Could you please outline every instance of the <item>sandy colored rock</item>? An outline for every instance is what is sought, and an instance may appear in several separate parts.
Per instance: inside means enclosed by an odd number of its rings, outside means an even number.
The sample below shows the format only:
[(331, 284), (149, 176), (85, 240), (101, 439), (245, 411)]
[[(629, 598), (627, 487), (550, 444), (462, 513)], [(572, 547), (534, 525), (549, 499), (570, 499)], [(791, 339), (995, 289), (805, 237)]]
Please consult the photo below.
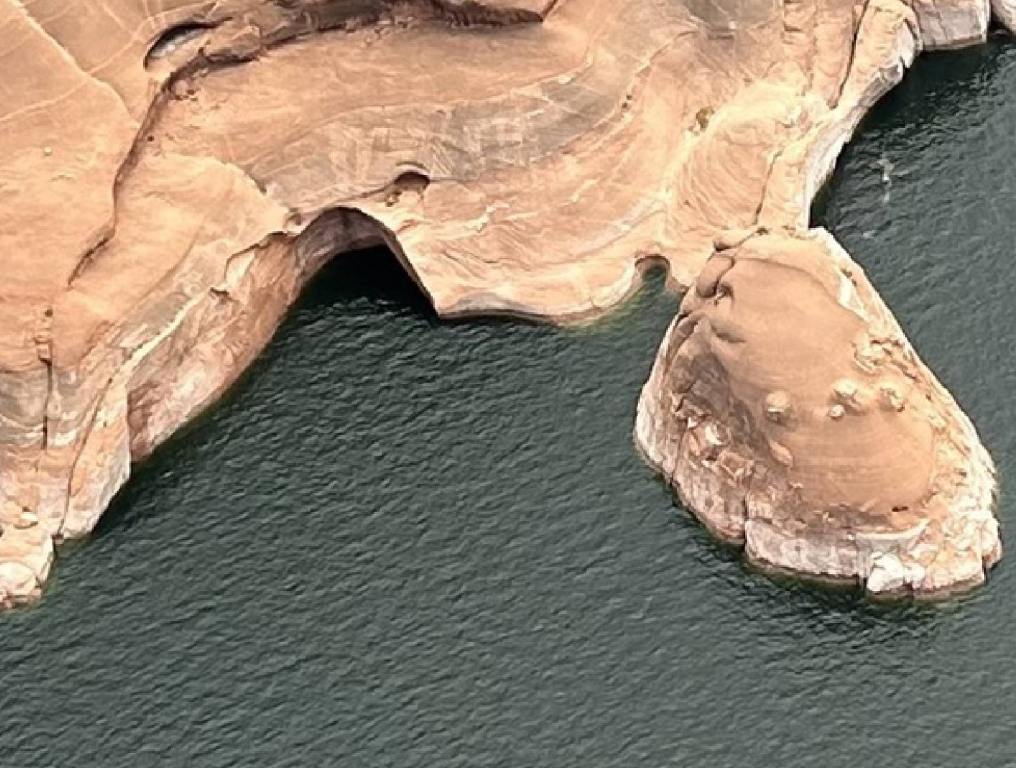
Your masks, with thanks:
[(758, 234), (734, 248), (716, 253), (702, 272), (711, 278), (686, 296), (640, 400), (636, 431), (639, 443), (651, 463), (663, 471), (691, 509), (721, 538), (744, 543), (748, 558), (759, 565), (826, 578), (862, 580), (872, 593), (928, 593), (980, 583), (1000, 555), (998, 525), (991, 512), (995, 484), (991, 463), (968, 420), (913, 352), (895, 321), (857, 266), (826, 232), (815, 230), (809, 233)]
[[(0, 0), (0, 267), (0, 603), (13, 604), (36, 598), (49, 570), (53, 540), (86, 535), (138, 460), (223, 391), (261, 349), (306, 281), (333, 254), (358, 245), (388, 243), (443, 316), (500, 312), (569, 323), (604, 313), (637, 287), (645, 260), (667, 264), (675, 288), (724, 280), (713, 243), (739, 254), (761, 225), (804, 238), (810, 201), (867, 108), (894, 84), (922, 47), (964, 44), (984, 38), (988, 6), (971, 0), (876, 0), (855, 4), (838, 0), (634, 0), (619, 6), (614, 0), (115, 0)], [(830, 422), (882, 419), (909, 425), (909, 389), (896, 380), (870, 383), (828, 404)], [(799, 416), (793, 388), (762, 394), (772, 431), (763, 447), (788, 471), (806, 471), (801, 446), (778, 430)], [(940, 439), (912, 424), (915, 455), (931, 456)], [(709, 451), (723, 454), (728, 437), (718, 422), (703, 434)], [(950, 424), (962, 423), (955, 406), (943, 399), (939, 414)], [(888, 493), (898, 480), (881, 475), (869, 481)], [(960, 460), (988, 462), (979, 447)], [(909, 497), (919, 492), (917, 480), (900, 485)], [(822, 475), (821, 453), (807, 477)], [(899, 581), (887, 559), (885, 583)], [(875, 417), (854, 414), (862, 401)]]

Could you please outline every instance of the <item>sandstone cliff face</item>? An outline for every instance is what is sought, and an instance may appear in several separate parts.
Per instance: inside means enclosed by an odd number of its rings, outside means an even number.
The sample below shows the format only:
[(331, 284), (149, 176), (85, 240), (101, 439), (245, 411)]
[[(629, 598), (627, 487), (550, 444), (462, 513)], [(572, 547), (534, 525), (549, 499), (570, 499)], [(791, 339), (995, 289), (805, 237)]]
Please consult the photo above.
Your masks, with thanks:
[[(662, 258), (680, 289), (696, 281), (721, 232), (767, 228), (788, 243), (819, 242), (805, 233), (810, 200), (867, 108), (896, 82), (921, 48), (963, 44), (984, 38), (989, 7), (973, 0), (794, 0), (469, 0), (112, 0), (102, 4), (59, 0), (0, 0), (0, 262), (0, 605), (37, 598), (53, 561), (53, 541), (87, 534), (138, 460), (221, 393), (261, 349), (308, 278), (333, 253), (374, 242), (390, 244), (442, 316), (500, 312), (566, 322), (601, 314), (637, 287), (640, 261)], [(991, 561), (990, 464), (965, 418), (918, 362), (916, 386), (933, 394), (930, 409), (957, 437), (922, 427), (923, 409), (855, 433), (857, 441), (902, 428), (929, 470), (900, 487), (902, 495), (939, 527), (916, 536), (918, 543), (946, 541), (949, 520), (970, 520), (983, 539), (975, 556), (950, 555), (956, 562)], [(684, 359), (723, 359), (708, 343), (676, 356), (673, 331), (642, 400), (638, 435), (649, 457), (681, 488), (695, 510), (725, 535), (743, 535), (716, 524), (687, 483), (713, 483), (730, 503), (747, 497), (704, 465), (679, 475), (669, 468), (685, 455), (672, 442), (687, 431), (666, 409), (682, 386)], [(860, 554), (857, 567), (794, 560), (788, 524), (833, 499), (817, 485), (800, 505), (772, 510), (771, 537), (748, 536), (754, 558), (797, 570), (880, 579)], [(701, 404), (754, 408), (758, 385), (743, 359)], [(783, 443), (809, 482), (821, 469), (803, 469), (805, 431), (783, 436), (744, 425), (737, 453)], [(950, 586), (923, 554), (895, 543), (909, 583), (923, 590)], [(833, 269), (846, 257), (828, 244), (790, 249), (816, 270)], [(862, 517), (835, 530), (898, 534), (904, 520)], [(915, 504), (923, 488), (954, 499), (941, 508)], [(864, 322), (889, 323), (887, 311), (870, 295)], [(896, 499), (893, 478), (879, 474), (875, 500)], [(954, 483), (940, 459), (980, 480)], [(772, 482), (805, 483), (776, 462)], [(828, 371), (839, 370), (843, 350), (832, 349)], [(846, 500), (864, 508), (860, 489)], [(844, 312), (823, 299), (820, 311)]]

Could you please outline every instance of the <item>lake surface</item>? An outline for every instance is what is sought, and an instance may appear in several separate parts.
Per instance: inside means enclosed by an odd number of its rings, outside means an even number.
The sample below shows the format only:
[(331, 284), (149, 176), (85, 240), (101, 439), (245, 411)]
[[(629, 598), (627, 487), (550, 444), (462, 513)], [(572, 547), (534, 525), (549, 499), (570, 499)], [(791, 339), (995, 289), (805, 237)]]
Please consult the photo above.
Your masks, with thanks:
[[(185, 766), (525, 767), (678, 766), (690, 768), (1016, 765), (1016, 578), (1009, 558), (972, 596), (937, 606), (871, 606), (855, 595), (772, 581), (748, 571), (680, 510), (632, 449), (634, 403), (676, 304), (657, 277), (625, 307), (591, 327), (567, 330), (510, 322), (439, 323), (390, 257), (374, 252), (336, 259), (313, 285), (261, 359), (225, 402), (141, 468), (88, 542), (66, 549), (42, 605), (0, 617), (0, 764), (3, 768)], [(1008, 491), (1016, 475), (1016, 309), (1012, 297), (1016, 232), (1016, 46), (994, 42), (977, 50), (924, 57), (900, 88), (876, 109), (815, 211), (870, 273), (924, 357), (975, 420), (1005, 483), (1000, 511), (1005, 533), (1016, 529), (1016, 508)]]

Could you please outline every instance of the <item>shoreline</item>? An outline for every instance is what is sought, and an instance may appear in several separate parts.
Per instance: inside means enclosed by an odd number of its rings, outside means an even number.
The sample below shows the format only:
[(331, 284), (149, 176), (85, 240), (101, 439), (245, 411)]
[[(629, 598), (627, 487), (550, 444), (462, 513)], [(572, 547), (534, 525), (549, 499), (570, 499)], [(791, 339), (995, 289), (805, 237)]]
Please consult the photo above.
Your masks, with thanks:
[[(582, 244), (585, 232), (562, 244), (563, 260), (536, 267), (531, 263), (486, 265), (484, 248), (515, 246), (514, 233), (499, 241), (468, 240), (467, 252), (481, 257), (461, 267), (439, 248), (443, 240), (484, 236), (497, 213), (496, 198), (468, 202), (461, 224), (444, 224), (439, 213), (458, 205), (462, 184), (436, 173), (422, 176), (422, 185), (402, 173), (365, 196), (294, 191), (285, 177), (269, 182), (233, 163), (185, 153), (194, 98), (171, 99), (163, 110), (156, 94), (117, 172), (113, 233), (101, 238), (94, 255), (76, 267), (67, 284), (99, 285), (129, 224), (125, 210), (150, 220), (166, 214), (161, 205), (193, 207), (196, 218), (208, 215), (195, 191), (211, 183), (222, 187), (218, 201), (237, 213), (237, 222), (220, 222), (199, 251), (192, 248), (154, 289), (143, 291), (118, 320), (108, 320), (80, 356), (61, 361), (60, 322), (78, 306), (49, 308), (32, 335), (39, 359), (22, 374), (0, 367), (0, 417), (6, 430), (0, 466), (0, 608), (38, 600), (55, 559), (54, 542), (86, 536), (130, 474), (130, 467), (221, 396), (263, 348), (309, 279), (328, 260), (356, 247), (386, 243), (443, 318), (498, 315), (567, 324), (603, 315), (640, 287), (644, 265), (668, 264), (667, 283), (693, 292), (696, 277), (713, 252), (716, 236), (726, 244), (764, 228), (811, 235), (807, 220), (813, 199), (833, 171), (839, 154), (873, 104), (899, 82), (922, 48), (963, 46), (983, 41), (988, 25), (987, 3), (951, 2), (956, 15), (911, 13), (907, 5), (873, 2), (857, 23), (850, 59), (832, 107), (775, 79), (748, 87), (682, 137), (674, 154), (662, 145), (658, 153), (670, 161), (660, 195), (677, 187), (698, 194), (697, 158), (725, 152), (743, 133), (774, 124), (771, 157), (753, 180), (762, 191), (751, 226), (718, 231), (704, 214), (702, 226), (681, 236), (656, 234), (656, 222), (674, 199), (666, 198), (657, 210), (635, 197), (621, 222), (629, 231), (584, 262), (566, 258), (569, 243)], [(599, 142), (627, 142), (638, 109), (654, 116), (655, 102), (641, 108), (637, 88), (647, 88), (644, 71), (633, 63), (629, 95)], [(565, 0), (543, 22), (549, 40), (575, 35), (569, 24), (587, 23), (582, 5)], [(972, 427), (953, 402), (977, 468), (992, 469)], [(145, 234), (143, 223), (124, 253), (161, 249), (163, 233)], [(207, 76), (162, 76), (169, 90)], [(309, 39), (284, 46), (290, 56), (315, 44)], [(690, 479), (667, 474), (672, 485), (702, 482), (702, 471)], [(639, 443), (652, 442), (644, 423), (640, 401)], [(191, 180), (180, 189), (159, 184), (180, 177)], [(745, 215), (743, 198), (734, 197), (728, 207)], [(757, 102), (766, 105), (761, 119), (747, 109)], [(221, 57), (244, 61), (241, 48)], [(150, 146), (141, 137), (150, 132), (157, 138)], [(81, 307), (97, 304), (95, 298), (83, 297)], [(509, 172), (494, 164), (492, 176)], [(210, 227), (203, 218), (196, 234)], [(665, 460), (649, 461), (660, 471)], [(423, 26), (420, 37), (435, 33)]]

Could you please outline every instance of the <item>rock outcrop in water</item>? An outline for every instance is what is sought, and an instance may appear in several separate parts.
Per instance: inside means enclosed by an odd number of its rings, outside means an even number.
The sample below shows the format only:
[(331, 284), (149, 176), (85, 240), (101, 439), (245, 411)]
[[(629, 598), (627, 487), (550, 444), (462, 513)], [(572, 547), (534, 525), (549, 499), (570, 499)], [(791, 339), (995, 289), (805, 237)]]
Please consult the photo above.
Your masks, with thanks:
[[(630, 0), (131, 0), (0, 0), (0, 337), (0, 605), (20, 604), (38, 597), (51, 567), (55, 541), (87, 534), (137, 461), (218, 396), (262, 348), (305, 282), (335, 252), (381, 242), (391, 246), (443, 316), (503, 312), (565, 322), (601, 314), (634, 290), (644, 260), (665, 261), (676, 286), (701, 285), (666, 344), (641, 404), (638, 435), (648, 455), (677, 484), (694, 511), (725, 537), (747, 537), (750, 557), (790, 570), (867, 579), (869, 588), (935, 591), (983, 579), (976, 565), (997, 559), (990, 463), (965, 417), (913, 355), (861, 275), (832, 244), (806, 230), (810, 200), (867, 108), (893, 85), (922, 48), (976, 42), (986, 35), (988, 3), (969, 0)], [(764, 355), (780, 338), (802, 343), (780, 312), (801, 311), (790, 285), (814, 295), (815, 323), (839, 334), (823, 345), (810, 382), (783, 379)], [(746, 298), (747, 312), (772, 317), (779, 334), (746, 333), (740, 359), (725, 346), (720, 294), (756, 271), (773, 294)], [(887, 436), (905, 441), (913, 462), (899, 478), (869, 462)], [(871, 371), (852, 371), (848, 346), (865, 328), (888, 356)], [(728, 440), (716, 455), (756, 462), (739, 481), (729, 482), (706, 457)], [(828, 294), (843, 266), (855, 276), (855, 295)], [(715, 237), (768, 229), (713, 256)], [(843, 416), (817, 422), (813, 406), (827, 394)], [(708, 412), (712, 429), (690, 427), (682, 407)], [(851, 470), (871, 471), (838, 489), (833, 478)], [(746, 332), (739, 306), (727, 330)], [(706, 440), (707, 454), (692, 454), (691, 438)], [(842, 431), (853, 454), (828, 441)]]
[(893, 318), (855, 263), (824, 230), (807, 233), (752, 233), (721, 243), (684, 299), (680, 315), (669, 331), (640, 402), (635, 432), (649, 460), (666, 474), (691, 509), (721, 538), (744, 543), (748, 559), (759, 565), (835, 579), (862, 579), (871, 593), (934, 593), (979, 583), (1000, 554), (998, 527), (991, 511), (995, 484), (990, 461), (968, 419), (916, 356)]

